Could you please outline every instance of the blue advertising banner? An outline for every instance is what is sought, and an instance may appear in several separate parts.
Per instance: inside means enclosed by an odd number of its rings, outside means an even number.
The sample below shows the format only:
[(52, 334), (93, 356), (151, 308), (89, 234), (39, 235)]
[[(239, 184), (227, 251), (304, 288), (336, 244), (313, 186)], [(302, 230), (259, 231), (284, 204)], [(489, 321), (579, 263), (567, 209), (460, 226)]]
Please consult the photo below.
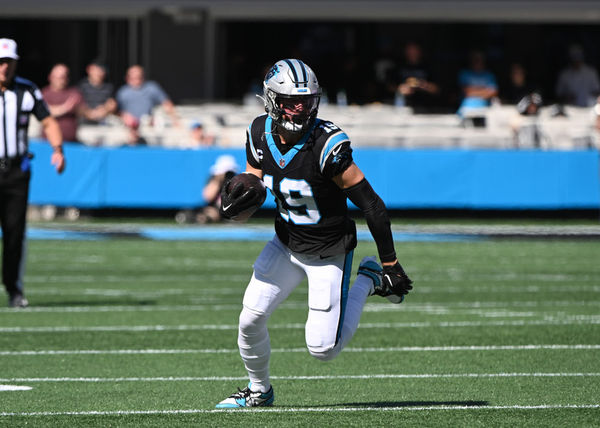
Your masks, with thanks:
[[(583, 209), (600, 207), (600, 155), (596, 150), (568, 151), (507, 150), (440, 150), (362, 149), (354, 150), (354, 159), (390, 209), (424, 208), (429, 209), (457, 208), (480, 209)], [(202, 188), (209, 176), (209, 168), (221, 154), (232, 154), (243, 170), (245, 163), (244, 149), (179, 150), (149, 147), (100, 148), (73, 144), (65, 144), (67, 163), (66, 173), (58, 176), (50, 164), (51, 149), (47, 143), (38, 140), (31, 142), (30, 149), (35, 155), (30, 195), (30, 203), (85, 208), (186, 208), (204, 205), (201, 194)], [(274, 207), (272, 196), (267, 199), (266, 207)]]

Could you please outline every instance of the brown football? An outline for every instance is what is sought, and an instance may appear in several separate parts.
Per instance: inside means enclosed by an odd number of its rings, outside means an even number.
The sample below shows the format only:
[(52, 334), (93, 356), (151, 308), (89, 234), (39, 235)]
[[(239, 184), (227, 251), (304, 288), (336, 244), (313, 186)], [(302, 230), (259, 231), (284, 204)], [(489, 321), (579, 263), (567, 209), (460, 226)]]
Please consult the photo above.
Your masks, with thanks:
[(266, 188), (262, 180), (252, 173), (244, 172), (233, 177), (229, 182), (227, 190), (229, 191), (235, 187), (238, 183), (242, 183), (244, 191), (243, 193), (254, 188), (258, 196), (249, 207), (242, 211), (231, 219), (238, 221), (244, 221), (257, 211), (264, 202), (266, 198)]

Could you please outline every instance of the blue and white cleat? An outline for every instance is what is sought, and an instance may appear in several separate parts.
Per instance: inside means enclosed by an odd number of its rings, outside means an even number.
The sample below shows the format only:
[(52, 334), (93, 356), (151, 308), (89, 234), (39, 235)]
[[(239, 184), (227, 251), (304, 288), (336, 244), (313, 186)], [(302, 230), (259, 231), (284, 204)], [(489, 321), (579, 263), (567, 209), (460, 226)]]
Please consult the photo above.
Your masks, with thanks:
[(228, 409), (252, 407), (261, 407), (272, 406), (274, 401), (274, 394), (272, 385), (267, 393), (250, 391), (251, 384), (249, 383), (247, 387), (241, 390), (238, 387), (238, 391), (216, 405), (216, 408), (221, 409)]
[(357, 274), (361, 274), (370, 278), (373, 282), (373, 286), (369, 295), (376, 295), (387, 298), (391, 302), (396, 304), (401, 303), (404, 299), (404, 295), (397, 295), (392, 292), (383, 281), (383, 268), (376, 262), (376, 258), (372, 256), (363, 258), (359, 266)]

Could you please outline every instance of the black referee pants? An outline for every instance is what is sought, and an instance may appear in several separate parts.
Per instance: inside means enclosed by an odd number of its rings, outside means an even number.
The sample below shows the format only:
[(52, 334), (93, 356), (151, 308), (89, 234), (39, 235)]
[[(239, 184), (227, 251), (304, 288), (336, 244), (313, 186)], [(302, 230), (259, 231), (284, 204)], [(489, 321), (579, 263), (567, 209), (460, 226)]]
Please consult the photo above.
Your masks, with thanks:
[(22, 171), (20, 163), (11, 166), (7, 171), (0, 171), (0, 219), (2, 231), (3, 250), (2, 255), (2, 280), (7, 291), (10, 296), (20, 292), (17, 285), (21, 263), (25, 233), (30, 175), (30, 170)]

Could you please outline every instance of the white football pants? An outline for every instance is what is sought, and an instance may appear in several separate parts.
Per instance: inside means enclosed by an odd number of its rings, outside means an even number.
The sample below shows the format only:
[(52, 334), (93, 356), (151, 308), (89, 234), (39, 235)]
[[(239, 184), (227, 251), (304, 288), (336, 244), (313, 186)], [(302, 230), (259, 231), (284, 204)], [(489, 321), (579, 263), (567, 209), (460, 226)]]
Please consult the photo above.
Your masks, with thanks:
[(353, 252), (323, 259), (318, 255), (307, 255), (293, 252), (276, 237), (265, 246), (254, 265), (254, 272), (245, 292), (242, 311), (239, 318), (238, 344), (241, 356), (249, 375), (253, 390), (266, 392), (270, 388), (269, 372), (270, 342), (267, 327), (267, 320), (279, 304), (283, 302), (304, 278), (308, 277), (308, 316), (305, 326), (305, 337), (307, 346), (311, 355), (321, 360), (329, 360), (335, 357), (349, 341), (357, 329), (361, 314), (373, 280), (360, 274), (349, 291)]

